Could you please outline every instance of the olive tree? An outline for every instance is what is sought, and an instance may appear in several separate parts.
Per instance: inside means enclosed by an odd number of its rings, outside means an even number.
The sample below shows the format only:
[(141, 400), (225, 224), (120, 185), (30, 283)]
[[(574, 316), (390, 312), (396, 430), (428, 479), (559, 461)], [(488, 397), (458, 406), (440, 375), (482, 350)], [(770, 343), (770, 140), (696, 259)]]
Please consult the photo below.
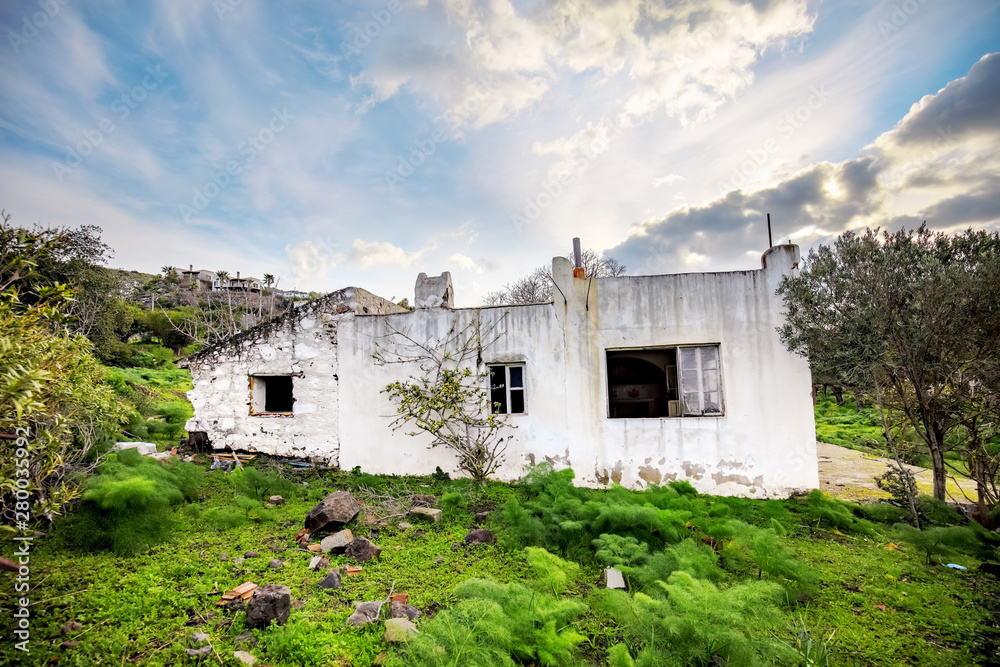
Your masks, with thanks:
[(512, 428), (506, 422), (506, 415), (495, 412), (495, 406), (490, 403), (490, 371), (483, 361), (483, 352), (498, 340), (505, 315), (487, 326), (477, 317), (461, 327), (456, 317), (445, 336), (431, 340), (419, 340), (405, 330), (395, 329), (388, 323), (389, 332), (377, 342), (373, 358), (378, 365), (402, 364), (417, 368), (418, 372), (403, 380), (390, 383), (383, 390), (396, 406), (397, 415), (390, 425), (395, 430), (411, 423), (417, 430), (408, 433), (415, 436), (422, 432), (432, 436), (430, 447), (444, 446), (458, 456), (458, 468), (481, 484), (502, 465), (507, 445), (512, 435), (503, 435), (504, 428)]
[[(996, 421), (995, 400), (1000, 332), (1000, 234), (972, 230), (953, 235), (932, 232), (923, 225), (916, 231), (844, 233), (831, 245), (822, 245), (810, 252), (803, 269), (795, 276), (786, 276), (778, 290), (785, 300), (787, 319), (778, 332), (789, 349), (808, 357), (815, 375), (837, 379), (844, 386), (885, 407), (899, 411), (924, 442), (932, 462), (934, 497), (944, 500), (947, 471), (946, 452), (956, 447), (971, 461), (975, 457), (981, 491), (996, 483), (996, 469), (981, 457), (990, 454), (982, 437)], [(974, 411), (979, 421), (969, 421)]]

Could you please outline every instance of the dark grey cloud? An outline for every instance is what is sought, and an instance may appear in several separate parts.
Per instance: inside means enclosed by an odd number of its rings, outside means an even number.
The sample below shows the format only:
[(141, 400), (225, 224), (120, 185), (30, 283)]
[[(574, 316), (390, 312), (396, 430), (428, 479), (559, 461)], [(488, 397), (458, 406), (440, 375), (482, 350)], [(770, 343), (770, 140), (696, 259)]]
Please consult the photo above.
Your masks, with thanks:
[(974, 65), (965, 77), (950, 82), (925, 105), (914, 113), (908, 114), (897, 126), (891, 134), (895, 145), (937, 145), (970, 135), (984, 133), (997, 134), (1000, 130), (1000, 53), (992, 53), (985, 56)]
[(633, 235), (607, 253), (626, 264), (633, 274), (702, 270), (692, 259), (692, 254), (709, 258), (712, 267), (728, 269), (753, 267), (757, 254), (767, 248), (766, 213), (771, 214), (775, 242), (805, 228), (817, 228), (823, 236), (837, 235), (859, 216), (867, 216), (879, 209), (878, 163), (874, 157), (864, 157), (837, 164), (823, 163), (815, 165), (772, 187), (751, 193), (736, 190), (706, 205), (675, 210), (658, 220), (643, 222)]
[(983, 186), (971, 191), (944, 199), (925, 209), (921, 213), (931, 226), (950, 226), (958, 224), (991, 222), (1000, 220), (1000, 177), (994, 177), (986, 181)]

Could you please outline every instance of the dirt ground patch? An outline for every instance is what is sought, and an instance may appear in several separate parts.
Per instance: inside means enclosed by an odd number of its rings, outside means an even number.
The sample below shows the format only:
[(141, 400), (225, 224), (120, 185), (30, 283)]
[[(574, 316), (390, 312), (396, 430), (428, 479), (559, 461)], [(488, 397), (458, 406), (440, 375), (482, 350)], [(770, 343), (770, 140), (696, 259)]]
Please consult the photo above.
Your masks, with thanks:
[[(886, 471), (887, 467), (894, 464), (893, 460), (831, 444), (818, 442), (817, 447), (819, 466), (820, 489), (833, 496), (857, 502), (865, 501), (869, 502), (889, 496), (877, 487), (874, 478)], [(946, 485), (950, 500), (973, 505), (976, 495), (975, 484), (969, 479), (949, 479)], [(915, 474), (919, 491), (928, 495), (933, 495), (933, 476), (929, 469), (912, 466), (906, 466)]]

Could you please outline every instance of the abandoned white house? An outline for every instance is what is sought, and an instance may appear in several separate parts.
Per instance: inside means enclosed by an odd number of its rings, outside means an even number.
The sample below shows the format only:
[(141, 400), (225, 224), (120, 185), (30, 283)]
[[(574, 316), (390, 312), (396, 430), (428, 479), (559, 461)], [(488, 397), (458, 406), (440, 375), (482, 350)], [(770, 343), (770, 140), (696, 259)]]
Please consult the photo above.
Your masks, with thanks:
[(491, 397), (514, 428), (498, 478), (510, 480), (523, 476), (526, 465), (545, 462), (574, 469), (578, 485), (599, 486), (617, 482), (630, 487), (686, 479), (703, 492), (777, 497), (818, 485), (810, 373), (806, 360), (787, 351), (776, 334), (784, 313), (775, 291), (783, 275), (797, 269), (798, 247), (783, 244), (764, 252), (761, 270), (604, 278), (575, 277), (570, 260), (554, 258), (555, 303), (454, 309), (450, 276), (417, 279), (416, 309), (407, 310), (357, 287), (340, 290), (183, 360), (192, 373), (194, 417), (186, 424), (189, 431), (205, 431), (213, 446), (329, 460), (345, 470), (357, 466), (370, 473), (428, 474), (437, 466), (454, 473), (455, 455), (443, 448), (428, 449), (430, 437), (388, 427), (397, 410), (383, 391), (388, 383), (420, 373), (414, 365), (375, 363), (375, 344), (397, 330), (417, 340), (434, 341), (474, 321), (497, 326), (504, 334), (482, 354), (492, 374)]

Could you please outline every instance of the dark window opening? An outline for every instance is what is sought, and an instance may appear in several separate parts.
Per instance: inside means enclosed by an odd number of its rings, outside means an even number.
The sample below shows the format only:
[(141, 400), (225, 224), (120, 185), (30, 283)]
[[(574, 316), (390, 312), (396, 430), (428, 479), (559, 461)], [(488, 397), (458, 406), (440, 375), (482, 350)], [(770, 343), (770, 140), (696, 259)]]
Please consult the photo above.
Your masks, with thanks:
[(496, 414), (517, 414), (525, 412), (524, 365), (490, 365), (489, 369), (491, 413)]
[(271, 413), (286, 414), (292, 414), (294, 401), (293, 390), (293, 378), (289, 376), (251, 376), (251, 414), (267, 414)]
[(609, 411), (609, 418), (652, 418), (698, 416), (720, 416), (724, 413), (718, 345), (706, 346), (673, 347), (607, 351), (607, 372)]

